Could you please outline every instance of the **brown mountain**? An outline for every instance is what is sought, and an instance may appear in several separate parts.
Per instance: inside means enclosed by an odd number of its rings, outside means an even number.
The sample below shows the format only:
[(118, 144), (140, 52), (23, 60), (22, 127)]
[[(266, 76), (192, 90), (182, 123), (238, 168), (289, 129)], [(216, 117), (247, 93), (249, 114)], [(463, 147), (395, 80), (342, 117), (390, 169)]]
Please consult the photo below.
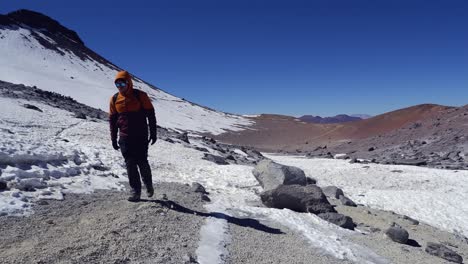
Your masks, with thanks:
[(233, 144), (239, 144), (252, 146), (264, 151), (279, 151), (309, 154), (309, 156), (329, 156), (339, 153), (347, 153), (350, 157), (372, 159), (385, 163), (426, 163), (434, 167), (443, 167), (468, 169), (468, 109), (468, 105), (461, 107), (453, 107), (431, 104), (422, 104), (385, 113), (368, 119), (338, 124), (319, 124), (307, 123), (293, 117), (277, 115), (261, 115), (255, 118), (256, 124), (252, 129), (233, 133), (226, 133), (217, 137), (219, 140)]

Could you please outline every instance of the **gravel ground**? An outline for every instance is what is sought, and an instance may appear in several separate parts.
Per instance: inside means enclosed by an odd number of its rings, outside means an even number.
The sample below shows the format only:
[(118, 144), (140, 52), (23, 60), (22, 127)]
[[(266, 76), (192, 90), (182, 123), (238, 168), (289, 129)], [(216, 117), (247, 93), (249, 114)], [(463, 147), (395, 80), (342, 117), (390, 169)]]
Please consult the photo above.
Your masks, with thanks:
[(199, 193), (193, 193), (187, 185), (161, 183), (156, 186), (156, 198), (163, 192), (167, 194), (167, 198), (176, 204), (161, 200), (151, 199), (138, 203), (131, 203), (126, 200), (127, 196), (124, 192), (101, 191), (90, 194), (68, 194), (64, 201), (49, 200), (46, 205), (39, 205), (34, 208), (35, 213), (28, 217), (0, 217), (0, 263), (185, 263), (194, 258), (198, 244), (200, 227), (204, 224), (205, 217), (200, 216), (194, 217), (192, 211), (183, 209), (189, 207), (195, 211), (203, 211), (203, 205)]
[[(331, 203), (337, 205), (335, 208), (338, 212), (351, 217), (357, 225), (357, 229), (367, 234), (356, 234), (347, 238), (352, 241), (369, 248), (381, 256), (389, 260), (393, 263), (415, 263), (436, 264), (449, 263), (445, 260), (428, 254), (425, 250), (427, 242), (432, 242), (444, 244), (462, 256), (465, 260), (468, 259), (468, 242), (463, 238), (448, 232), (440, 230), (424, 223), (415, 224), (412, 219), (407, 219), (403, 216), (392, 212), (372, 209), (364, 206), (352, 207), (341, 205), (339, 201), (334, 199), (328, 199)], [(409, 234), (409, 242), (406, 244), (400, 244), (392, 241), (384, 235), (385, 232), (390, 226), (394, 222), (406, 229)]]
[(226, 263), (277, 264), (291, 264), (314, 263), (318, 264), (353, 263), (336, 259), (330, 256), (319, 253), (308, 245), (308, 243), (302, 235), (294, 232), (286, 228), (273, 223), (266, 223), (272, 230), (268, 232), (253, 228), (248, 228), (236, 225), (229, 224), (229, 230), (231, 238), (231, 242), (227, 247), (229, 254)]
[[(196, 263), (196, 251), (199, 245), (201, 228), (208, 217), (217, 215), (205, 211), (200, 193), (196, 193), (187, 185), (172, 183), (160, 183), (156, 186), (156, 199), (146, 199), (138, 203), (127, 202), (127, 193), (114, 191), (100, 191), (90, 194), (67, 194), (64, 201), (50, 200), (34, 207), (35, 213), (28, 217), (0, 217), (0, 263)], [(350, 207), (339, 205), (337, 200), (330, 199), (336, 206), (337, 211), (353, 218), (359, 230), (367, 233), (355, 232), (345, 238), (370, 249), (394, 263), (419, 263), (436, 264), (448, 262), (423, 252), (427, 242), (443, 243), (464, 257), (468, 258), (468, 241), (453, 234), (439, 230), (423, 223), (416, 225), (402, 216), (391, 212), (370, 209), (364, 206)], [(230, 216), (224, 216), (228, 223), (229, 241), (226, 248), (228, 253), (225, 263), (253, 263), (257, 264), (270, 263), (350, 263), (323, 254), (309, 245), (302, 234), (292, 231), (276, 222), (261, 222), (251, 219), (241, 219)], [(384, 231), (394, 222), (409, 230), (411, 242), (406, 245), (396, 243), (385, 237)], [(163, 193), (167, 195), (167, 201), (161, 198)]]

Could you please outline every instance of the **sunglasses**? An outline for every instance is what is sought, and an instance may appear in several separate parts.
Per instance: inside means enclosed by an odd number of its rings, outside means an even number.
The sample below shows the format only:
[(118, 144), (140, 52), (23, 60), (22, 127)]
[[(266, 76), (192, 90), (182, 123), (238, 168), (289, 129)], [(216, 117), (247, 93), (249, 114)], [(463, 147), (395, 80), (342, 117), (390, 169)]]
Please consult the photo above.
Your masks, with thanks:
[(119, 81), (121, 82), (116, 82), (115, 85), (118, 89), (120, 87), (124, 87), (128, 84), (125, 82), (123, 82)]

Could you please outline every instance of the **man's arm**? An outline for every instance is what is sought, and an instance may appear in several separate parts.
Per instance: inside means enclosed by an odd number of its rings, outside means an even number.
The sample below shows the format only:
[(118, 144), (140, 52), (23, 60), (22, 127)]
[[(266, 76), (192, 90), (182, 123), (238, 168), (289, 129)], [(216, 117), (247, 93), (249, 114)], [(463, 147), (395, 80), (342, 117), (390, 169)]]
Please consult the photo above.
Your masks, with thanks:
[(119, 147), (117, 143), (117, 139), (118, 129), (117, 125), (118, 113), (116, 109), (113, 100), (113, 96), (110, 101), (109, 119), (109, 123), (111, 138), (113, 147), (117, 150)]
[(156, 143), (157, 137), (157, 122), (155, 114), (155, 111), (150, 99), (146, 93), (142, 92), (141, 96), (140, 97), (146, 116), (148, 120), (149, 127), (150, 133), (150, 139), (152, 144)]

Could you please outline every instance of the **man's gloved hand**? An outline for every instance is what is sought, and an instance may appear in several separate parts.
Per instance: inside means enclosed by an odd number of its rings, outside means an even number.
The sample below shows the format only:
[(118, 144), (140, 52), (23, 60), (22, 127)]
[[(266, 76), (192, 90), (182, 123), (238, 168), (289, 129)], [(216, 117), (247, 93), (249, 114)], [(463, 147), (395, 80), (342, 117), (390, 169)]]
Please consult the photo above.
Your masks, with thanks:
[(113, 140), (112, 143), (112, 145), (115, 150), (119, 150), (120, 148), (116, 140)]
[(150, 142), (152, 146), (153, 145), (155, 144), (157, 140), (157, 136), (155, 135), (151, 135), (148, 141), (148, 145)]

